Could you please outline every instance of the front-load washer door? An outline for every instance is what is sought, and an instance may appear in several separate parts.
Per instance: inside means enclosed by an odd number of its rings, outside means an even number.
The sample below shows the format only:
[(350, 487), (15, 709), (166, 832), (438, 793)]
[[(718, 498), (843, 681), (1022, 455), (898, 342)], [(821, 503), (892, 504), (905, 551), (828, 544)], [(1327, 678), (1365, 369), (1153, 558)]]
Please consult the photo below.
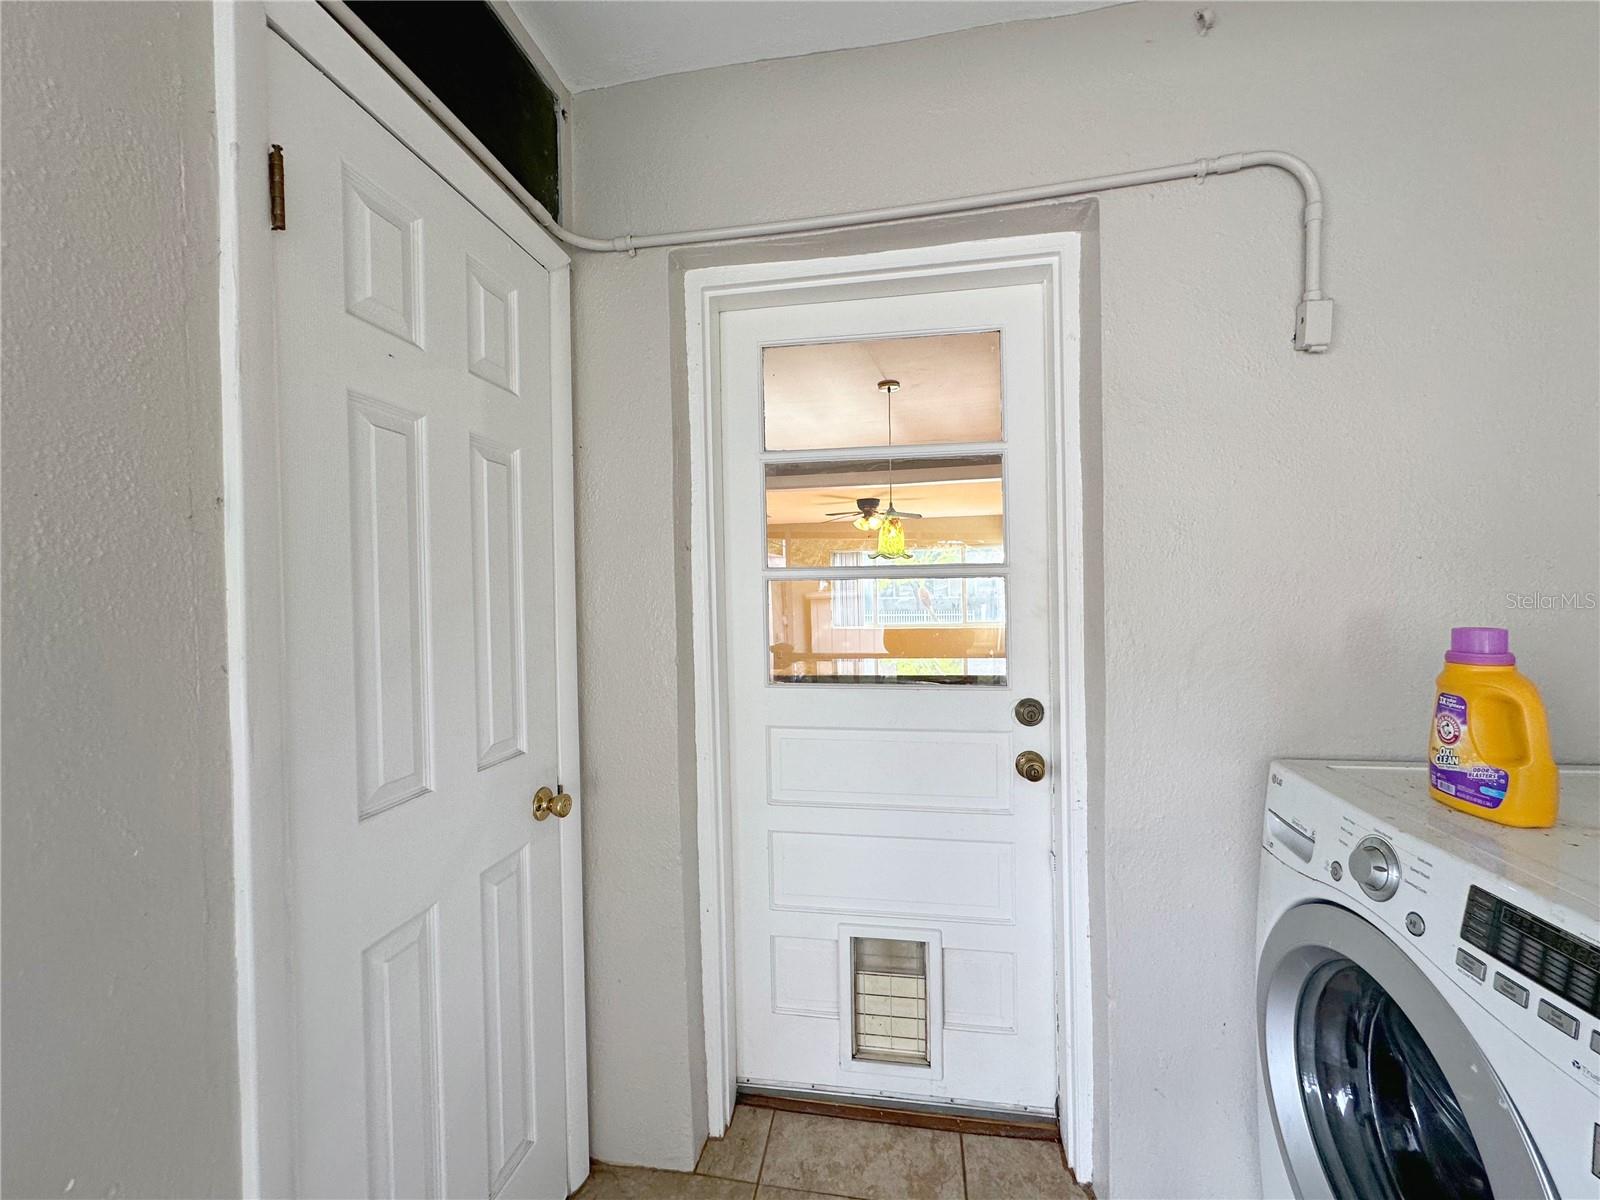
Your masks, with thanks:
[(1554, 1189), (1514, 1106), (1467, 1028), (1415, 963), (1378, 929), (1345, 907), (1310, 902), (1285, 912), (1264, 944), (1257, 982), (1261, 1058), (1279, 1146), (1297, 1195), (1345, 1200), (1417, 1200), (1447, 1196), (1475, 1200), (1555, 1196)]

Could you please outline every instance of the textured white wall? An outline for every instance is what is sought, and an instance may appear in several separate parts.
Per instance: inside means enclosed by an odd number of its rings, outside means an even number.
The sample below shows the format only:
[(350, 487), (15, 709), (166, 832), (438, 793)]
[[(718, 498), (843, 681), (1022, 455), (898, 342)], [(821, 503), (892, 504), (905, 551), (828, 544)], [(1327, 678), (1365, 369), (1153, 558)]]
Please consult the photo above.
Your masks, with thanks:
[[(1271, 754), (1419, 756), (1425, 743), (1430, 688), (1452, 623), (1509, 623), (1520, 659), (1543, 689), (1563, 759), (1600, 759), (1597, 613), (1508, 610), (1505, 593), (1600, 588), (1597, 439), (1597, 9), (1594, 5), (1220, 4), (1211, 36), (1195, 36), (1189, 4), (1143, 4), (896, 45), (699, 72), (581, 94), (576, 98), (576, 224), (607, 233), (689, 227), (890, 204), (1271, 146), (1306, 155), (1329, 190), (1328, 287), (1340, 303), (1336, 349), (1323, 359), (1293, 354), (1288, 345), (1298, 276), (1296, 187), (1272, 172), (1113, 194), (1102, 199), (1106, 685), (1106, 791), (1092, 799), (1104, 828), (1108, 1095), (1110, 1185), (1117, 1196), (1242, 1196), (1254, 1193), (1253, 913), (1262, 779)], [(682, 1165), (695, 1151), (696, 961), (691, 773), (682, 689), (687, 651), (681, 480), (674, 473), (666, 254), (578, 258), (576, 278), (578, 452), (594, 1147), (600, 1158)]]
[(4, 726), (4, 1194), (18, 1196), (200, 1196), (238, 1194), (238, 1175), (217, 352), (216, 173), (212, 134), (210, 9), (205, 4), (9, 4), (3, 11), (3, 282)]

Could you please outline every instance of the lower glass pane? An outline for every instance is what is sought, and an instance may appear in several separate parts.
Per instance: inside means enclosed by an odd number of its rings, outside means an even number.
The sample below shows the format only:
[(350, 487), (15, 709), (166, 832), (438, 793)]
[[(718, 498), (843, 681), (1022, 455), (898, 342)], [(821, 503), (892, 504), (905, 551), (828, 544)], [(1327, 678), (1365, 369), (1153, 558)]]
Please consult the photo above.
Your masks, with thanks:
[(919, 577), (775, 580), (769, 583), (769, 645), (772, 682), (782, 683), (885, 684), (926, 683), (1004, 686), (1007, 682), (1004, 579), (999, 577), (925, 578)]

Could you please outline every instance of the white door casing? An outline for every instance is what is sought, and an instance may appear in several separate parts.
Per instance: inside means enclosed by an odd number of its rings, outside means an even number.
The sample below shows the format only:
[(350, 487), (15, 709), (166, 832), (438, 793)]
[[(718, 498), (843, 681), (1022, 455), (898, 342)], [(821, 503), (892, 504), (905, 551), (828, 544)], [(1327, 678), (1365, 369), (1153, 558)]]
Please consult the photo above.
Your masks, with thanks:
[[(1036, 697), (1054, 714), (1048, 453), (1050, 413), (1046, 297), (1034, 284), (746, 309), (722, 314), (720, 328), (722, 538), (732, 814), (738, 1077), (751, 1083), (948, 1102), (1054, 1114), (1056, 1097), (1052, 799), (1059, 777), (1051, 724), (1022, 728), (1011, 711), (1021, 697)], [(1005, 429), (1000, 444), (903, 447), (893, 457), (905, 469), (921, 458), (986, 451), (1003, 456), (1005, 563), (945, 568), (944, 575), (1001, 576), (1005, 582), (1007, 684), (1001, 685), (769, 683), (768, 580), (834, 576), (834, 591), (852, 574), (921, 578), (939, 570), (909, 565), (767, 569), (763, 463), (795, 458), (762, 451), (762, 355), (765, 347), (998, 329)], [(875, 933), (929, 941), (929, 1066), (864, 1062), (850, 1054), (847, 938)], [(1013, 767), (1024, 749), (1042, 752), (1052, 769), (1044, 782), (1025, 782)], [(813, 451), (829, 463), (882, 461), (881, 448)]]
[[(549, 272), (506, 232), (287, 43), (269, 34), (260, 53), (267, 112), (263, 132), (287, 147), (290, 228), (273, 235), (282, 577), (282, 798), (286, 809), (288, 1014), (281, 1040), (269, 1022), (250, 1032), (294, 1055), (289, 1131), (260, 1148), (263, 1159), (295, 1146), (286, 1174), (300, 1194), (564, 1196), (569, 1188), (569, 1011), (582, 986), (571, 974), (575, 856), (556, 819), (535, 825), (528, 804), (535, 787), (555, 784), (571, 743), (570, 544), (557, 468), (569, 430), (564, 412), (565, 304)], [(247, 1119), (271, 1126), (273, 1100), (260, 1062), (258, 1079), (245, 1078)], [(312, 7), (280, 14), (302, 34), (325, 38), (330, 20)], [(267, 1013), (271, 970), (249, 978), (249, 1007)], [(242, 549), (245, 560), (263, 560), (259, 536)], [(282, 1165), (262, 1164), (259, 1173), (284, 1178)]]
[(878, 296), (1027, 282), (1038, 286), (1045, 299), (1052, 416), (1049, 433), (1054, 596), (1051, 658), (1063, 701), (1047, 720), (1060, 756), (1052, 841), (1060, 864), (1052, 900), (1059, 935), (1056, 948), (1058, 1124), (1069, 1159), (1081, 1180), (1095, 1177), (1095, 997), (1090, 938), (1089, 797), (1099, 775), (1091, 744), (1097, 700), (1086, 665), (1098, 650), (1098, 602), (1094, 595), (1098, 533), (1088, 522), (1098, 503), (1094, 366), (1083, 353), (1085, 305), (1092, 298), (1093, 272), (1083, 266), (1083, 212), (1049, 216), (1050, 232), (942, 242), (936, 223), (915, 246), (873, 251), (867, 238), (821, 238), (811, 255), (774, 243), (760, 261), (729, 251), (720, 265), (698, 265), (684, 273), (684, 370), (688, 394), (691, 578), (696, 706), (698, 853), (709, 1128), (720, 1137), (732, 1113), (737, 1085), (731, 751), (723, 587), (726, 559), (722, 533), (721, 356), (722, 319), (734, 311), (854, 296)]

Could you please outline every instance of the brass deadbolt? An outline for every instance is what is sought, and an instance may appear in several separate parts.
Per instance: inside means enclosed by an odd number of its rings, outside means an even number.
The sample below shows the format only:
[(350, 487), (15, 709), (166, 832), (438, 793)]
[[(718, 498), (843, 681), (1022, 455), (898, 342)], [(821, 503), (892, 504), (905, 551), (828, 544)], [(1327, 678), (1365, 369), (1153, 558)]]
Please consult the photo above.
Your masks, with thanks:
[(1046, 774), (1046, 764), (1044, 759), (1039, 753), (1030, 750), (1021, 752), (1016, 758), (1015, 765), (1017, 773), (1025, 780), (1036, 783), (1042, 781)]
[(1038, 726), (1044, 718), (1044, 706), (1039, 700), (1031, 697), (1027, 697), (1018, 701), (1014, 707), (1014, 715), (1019, 724), (1028, 727)]

